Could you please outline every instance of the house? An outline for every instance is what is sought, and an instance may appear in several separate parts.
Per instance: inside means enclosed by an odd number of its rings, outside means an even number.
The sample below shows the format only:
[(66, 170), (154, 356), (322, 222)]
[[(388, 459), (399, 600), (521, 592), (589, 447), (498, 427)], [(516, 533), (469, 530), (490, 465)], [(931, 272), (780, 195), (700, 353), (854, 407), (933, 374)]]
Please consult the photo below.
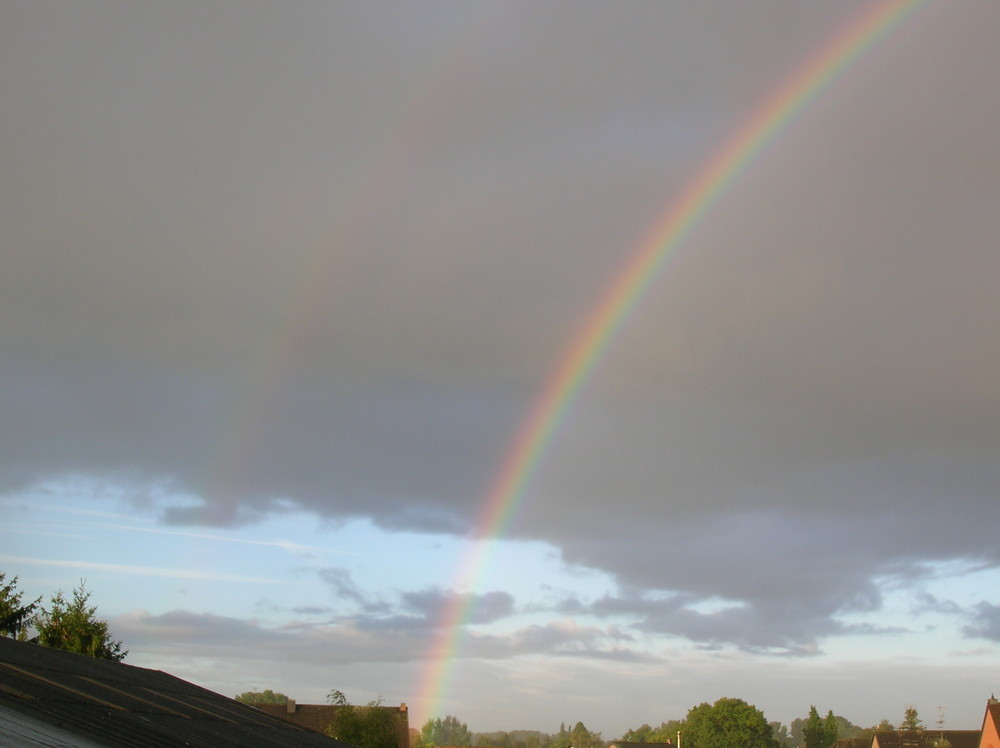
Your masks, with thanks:
[[(289, 721), (301, 727), (325, 734), (335, 718), (337, 709), (344, 708), (336, 705), (299, 704), (290, 699), (287, 704), (255, 704), (257, 708), (274, 717)], [(396, 722), (398, 735), (399, 748), (410, 748), (410, 732), (408, 720), (408, 709), (405, 702), (397, 706), (363, 706), (355, 708), (368, 709), (379, 709), (392, 715)]]
[(979, 748), (980, 736), (980, 730), (944, 730), (928, 729), (917, 732), (893, 730), (876, 731), (871, 740), (871, 748), (933, 748), (943, 738), (951, 748)]
[(911, 732), (895, 730), (881, 731), (876, 731), (871, 741), (871, 748), (932, 748), (938, 741), (945, 739), (951, 748), (979, 748), (980, 730), (944, 730), (928, 729), (917, 732)]
[(161, 671), (142, 668), (0, 637), (0, 746), (58, 746), (65, 748), (158, 748), (189, 746), (193, 748), (233, 748), (251, 745), (264, 748), (354, 748), (345, 743), (290, 723)]
[(978, 748), (1000, 748), (1000, 703), (995, 697), (991, 696), (987, 703), (986, 710), (980, 734), (980, 740)]

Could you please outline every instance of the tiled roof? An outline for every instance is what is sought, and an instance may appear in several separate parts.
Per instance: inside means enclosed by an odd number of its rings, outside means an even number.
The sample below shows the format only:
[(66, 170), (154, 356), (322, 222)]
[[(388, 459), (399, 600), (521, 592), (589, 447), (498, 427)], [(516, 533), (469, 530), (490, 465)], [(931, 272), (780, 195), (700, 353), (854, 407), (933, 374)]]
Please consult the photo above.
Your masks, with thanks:
[[(347, 748), (348, 744), (296, 726), (161, 671), (130, 666), (0, 637), (0, 708), (23, 715), (26, 726), (43, 724), (80, 738), (78, 745), (96, 745), (108, 748), (153, 748), (183, 746), (198, 748), (224, 748), (253, 745), (262, 748)], [(40, 746), (55, 744), (39, 741)]]
[(875, 736), (878, 742), (879, 748), (929, 748), (942, 736), (947, 739), (950, 744), (951, 748), (978, 748), (981, 732), (977, 730), (947, 730), (927, 729), (920, 732), (876, 731)]
[(832, 744), (831, 748), (867, 748), (872, 744), (872, 739), (870, 738), (841, 738), (837, 740)]
[(1000, 701), (997, 701), (995, 698), (991, 697), (987, 704), (987, 706), (984, 718), (984, 728), (987, 719), (991, 720), (1000, 733)]

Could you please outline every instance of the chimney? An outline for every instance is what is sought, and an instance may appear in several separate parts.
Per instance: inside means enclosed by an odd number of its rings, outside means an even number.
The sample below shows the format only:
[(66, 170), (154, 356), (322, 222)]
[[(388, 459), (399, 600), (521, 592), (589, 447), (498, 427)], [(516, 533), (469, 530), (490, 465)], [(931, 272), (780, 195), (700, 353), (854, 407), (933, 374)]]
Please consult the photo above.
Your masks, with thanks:
[(296, 711), (296, 701), (293, 699), (288, 699), (286, 706), (286, 714), (294, 714)]

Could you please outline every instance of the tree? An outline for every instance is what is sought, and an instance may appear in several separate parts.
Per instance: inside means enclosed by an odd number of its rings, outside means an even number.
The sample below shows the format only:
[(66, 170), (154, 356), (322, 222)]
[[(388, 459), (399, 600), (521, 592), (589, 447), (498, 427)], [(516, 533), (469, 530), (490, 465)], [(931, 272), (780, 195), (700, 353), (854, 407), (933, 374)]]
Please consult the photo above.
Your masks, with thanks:
[(908, 707), (905, 711), (903, 720), (899, 727), (900, 741), (902, 746), (919, 746), (923, 744), (924, 740), (923, 732), (924, 728), (922, 722), (919, 717), (916, 708), (912, 707)]
[(721, 698), (712, 705), (702, 703), (688, 711), (684, 736), (685, 748), (732, 748), (736, 745), (740, 748), (777, 748), (777, 743), (773, 737), (771, 728), (762, 712), (740, 699), (732, 698)]
[(85, 584), (82, 579), (78, 588), (74, 589), (72, 602), (66, 601), (61, 590), (51, 598), (50, 608), (44, 608), (34, 621), (38, 634), (38, 644), (118, 662), (127, 655), (127, 650), (122, 650), (122, 642), (111, 639), (108, 623), (95, 617), (97, 607), (88, 605), (90, 592), (85, 590)]
[(586, 728), (582, 721), (578, 721), (570, 733), (571, 748), (601, 748), (603, 745), (603, 740), (600, 732), (592, 732)]
[(829, 709), (826, 717), (821, 719), (814, 704), (810, 709), (809, 714), (802, 728), (802, 737), (805, 748), (830, 748), (838, 736), (838, 720)]
[(902, 732), (910, 732), (914, 733), (923, 731), (923, 724), (918, 715), (917, 709), (913, 707), (909, 707), (905, 710), (903, 722), (900, 725), (899, 730)]
[(823, 748), (830, 748), (836, 741), (838, 737), (838, 721), (831, 710), (829, 710), (823, 722), (824, 741)]
[(20, 639), (26, 638), (26, 627), (32, 622), (36, 608), (41, 601), (41, 597), (26, 605), (22, 604), (22, 593), (17, 588), (18, 577), (14, 576), (10, 582), (5, 583), (6, 575), (0, 571), (0, 635)]
[(824, 736), (825, 738), (822, 721), (815, 706), (811, 705), (807, 719), (803, 728), (803, 740), (805, 748), (823, 748)]
[(289, 697), (282, 693), (269, 689), (262, 691), (255, 690), (244, 692), (234, 697), (236, 701), (247, 704), (273, 704), (284, 705), (289, 701)]
[[(429, 719), (421, 729), (421, 739), (424, 747), (439, 746), (473, 746), (473, 737), (466, 724), (459, 721), (457, 717), (448, 714), (443, 720), (439, 718)], [(503, 741), (490, 741), (494, 745), (501, 745)], [(508, 743), (510, 736), (505, 735)]]
[(620, 739), (620, 742), (638, 742), (645, 743), (652, 742), (651, 737), (654, 729), (648, 724), (644, 723), (639, 728), (630, 729), (624, 733)]
[(381, 695), (364, 706), (349, 705), (342, 691), (332, 690), (327, 698), (328, 702), (338, 707), (335, 712), (333, 721), (326, 731), (329, 736), (362, 748), (398, 748), (400, 741), (400, 722), (398, 714), (395, 710), (384, 706)]
[(773, 721), (769, 723), (772, 731), (772, 736), (781, 748), (795, 748), (796, 744), (789, 735), (788, 728), (783, 724), (777, 721)]

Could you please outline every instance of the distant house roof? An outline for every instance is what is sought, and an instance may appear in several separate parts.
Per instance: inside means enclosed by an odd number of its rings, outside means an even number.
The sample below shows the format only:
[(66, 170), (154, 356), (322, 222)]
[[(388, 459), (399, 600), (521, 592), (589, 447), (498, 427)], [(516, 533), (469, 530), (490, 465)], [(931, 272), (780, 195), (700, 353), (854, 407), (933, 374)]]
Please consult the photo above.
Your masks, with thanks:
[(978, 748), (1000, 748), (1000, 703), (992, 696), (987, 703), (981, 733), (981, 740)]
[(931, 748), (935, 742), (942, 737), (946, 739), (952, 748), (978, 748), (981, 734), (981, 730), (946, 730), (926, 729), (918, 732), (893, 730), (889, 731), (876, 731), (872, 740), (872, 748)]
[(832, 744), (831, 748), (869, 748), (873, 742), (870, 736), (866, 738), (842, 738), (837, 740)]
[(253, 745), (263, 748), (349, 748), (347, 744), (267, 715), (258, 710), (160, 671), (136, 667), (0, 637), (0, 745), (72, 746), (78, 748), (164, 748), (185, 745), (194, 748), (224, 748)]

